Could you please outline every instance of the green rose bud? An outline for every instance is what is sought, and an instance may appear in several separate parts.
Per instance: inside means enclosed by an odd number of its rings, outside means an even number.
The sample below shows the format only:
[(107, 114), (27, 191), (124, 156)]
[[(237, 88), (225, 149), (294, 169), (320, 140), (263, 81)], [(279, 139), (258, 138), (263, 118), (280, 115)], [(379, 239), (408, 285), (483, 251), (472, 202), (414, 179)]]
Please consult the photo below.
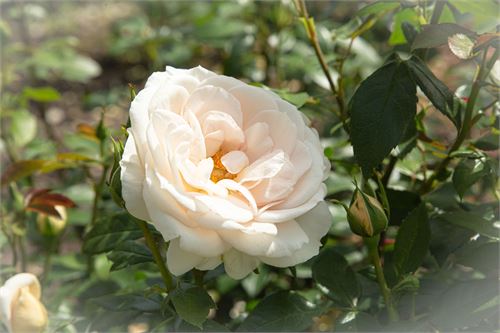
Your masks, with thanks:
[(37, 219), (37, 225), (39, 230), (42, 235), (49, 236), (55, 236), (61, 233), (65, 227), (67, 222), (67, 214), (65, 206), (54, 206), (55, 210), (59, 213), (60, 217), (51, 216), (41, 213), (38, 214)]
[(380, 202), (375, 198), (367, 194), (356, 188), (350, 206), (347, 211), (347, 217), (351, 230), (356, 234), (365, 237), (372, 237), (381, 233), (387, 227), (388, 219)]

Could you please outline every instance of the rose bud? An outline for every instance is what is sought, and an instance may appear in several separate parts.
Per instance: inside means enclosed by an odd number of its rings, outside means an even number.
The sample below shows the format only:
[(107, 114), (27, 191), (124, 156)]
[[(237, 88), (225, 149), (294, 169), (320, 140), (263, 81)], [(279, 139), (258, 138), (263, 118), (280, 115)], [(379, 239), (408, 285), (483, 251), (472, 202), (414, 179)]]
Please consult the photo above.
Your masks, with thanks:
[(55, 210), (59, 213), (60, 217), (49, 215), (42, 213), (38, 213), (37, 220), (37, 225), (39, 230), (42, 235), (49, 236), (55, 236), (61, 233), (65, 227), (67, 222), (67, 214), (65, 206), (54, 206)]
[(41, 286), (36, 276), (29, 273), (21, 273), (15, 275), (8, 279), (0, 289), (0, 318), (7, 328), (10, 333), (39, 333), (44, 331), (48, 322), (47, 312), (40, 300), (41, 294)]
[(327, 190), (324, 182), (330, 171), (329, 161), (325, 158), (317, 131), (309, 126), (307, 118), (296, 107), (269, 90), (249, 85), (239, 80), (212, 72), (200, 67), (185, 70), (167, 67), (166, 71), (153, 73), (131, 104), (129, 133), (120, 164), (121, 168), (122, 194), (126, 209), (135, 217), (153, 224), (166, 241), (170, 242), (167, 253), (167, 266), (174, 275), (181, 275), (192, 269), (211, 270), (222, 263), (228, 276), (239, 279), (249, 274), (261, 263), (279, 267), (288, 267), (304, 262), (318, 254), (322, 238), (330, 229), (331, 217), (324, 199)]
[(347, 217), (351, 230), (356, 234), (365, 237), (372, 237), (379, 234), (381, 232), (387, 227), (388, 219), (382, 206), (378, 200), (356, 188), (350, 206), (347, 211)]

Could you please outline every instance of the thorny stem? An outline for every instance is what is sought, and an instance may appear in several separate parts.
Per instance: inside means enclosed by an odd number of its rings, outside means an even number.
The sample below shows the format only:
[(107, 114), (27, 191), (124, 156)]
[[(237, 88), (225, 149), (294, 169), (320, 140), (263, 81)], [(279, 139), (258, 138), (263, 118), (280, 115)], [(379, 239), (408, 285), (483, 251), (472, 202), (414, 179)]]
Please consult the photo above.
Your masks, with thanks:
[(168, 292), (174, 289), (172, 277), (166, 266), (164, 261), (157, 247), (153, 236), (148, 228), (147, 223), (141, 220), (136, 220), (139, 226), (143, 232), (146, 243), (148, 247), (152, 253), (154, 260), (159, 269), (165, 284), (167, 291)]
[(333, 110), (343, 123), (344, 129), (348, 129), (346, 121), (347, 120), (346, 109), (344, 101), (338, 91), (335, 85), (328, 66), (323, 53), (320, 46), (315, 27), (308, 13), (305, 2), (304, 0), (296, 0), (295, 3), (299, 14), (303, 20), (306, 30), (309, 41), (315, 52), (317, 58), (328, 82), (331, 90), (337, 102), (339, 110)]
[(495, 62), (499, 55), (499, 48), (496, 48), (495, 52), (488, 63), (487, 58), (488, 49), (484, 50), (481, 64), (478, 70), (473, 83), (466, 107), (463, 124), (454, 143), (448, 152), (447, 156), (439, 163), (434, 172), (422, 186), (420, 190), (420, 194), (425, 194), (431, 190), (434, 182), (448, 165), (452, 159), (452, 153), (459, 149), (468, 136), (472, 126), (472, 122), (474, 107), (484, 78), (491, 70)]
[(396, 322), (400, 319), (397, 311), (394, 305), (392, 297), (390, 290), (387, 285), (381, 264), (380, 257), (378, 251), (378, 245), (380, 236), (378, 235), (370, 238), (364, 238), (364, 241), (368, 249), (368, 253), (371, 260), (374, 266), (376, 275), (380, 290), (382, 294), (387, 308), (389, 319), (392, 322)]

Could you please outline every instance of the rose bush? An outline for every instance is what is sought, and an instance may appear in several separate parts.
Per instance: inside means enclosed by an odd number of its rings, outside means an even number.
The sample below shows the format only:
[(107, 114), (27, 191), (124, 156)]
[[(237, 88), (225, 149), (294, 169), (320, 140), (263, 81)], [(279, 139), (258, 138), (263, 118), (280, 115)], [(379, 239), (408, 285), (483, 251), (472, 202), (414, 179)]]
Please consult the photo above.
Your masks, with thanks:
[(327, 233), (331, 220), (327, 206), (323, 201), (326, 191), (324, 181), (331, 165), (324, 156), (317, 132), (308, 126), (305, 116), (295, 107), (269, 91), (249, 85), (230, 77), (216, 74), (201, 67), (185, 70), (168, 67), (165, 72), (157, 72), (151, 75), (142, 91), (135, 97), (130, 110), (131, 125), (121, 164), (122, 193), (127, 209), (136, 217), (151, 222), (170, 243), (167, 254), (167, 265), (173, 274), (180, 275), (192, 269), (211, 270), (223, 262), (227, 273), (234, 278), (242, 278), (255, 269), (260, 262), (279, 267), (292, 266), (305, 261), (318, 253), (321, 237)]

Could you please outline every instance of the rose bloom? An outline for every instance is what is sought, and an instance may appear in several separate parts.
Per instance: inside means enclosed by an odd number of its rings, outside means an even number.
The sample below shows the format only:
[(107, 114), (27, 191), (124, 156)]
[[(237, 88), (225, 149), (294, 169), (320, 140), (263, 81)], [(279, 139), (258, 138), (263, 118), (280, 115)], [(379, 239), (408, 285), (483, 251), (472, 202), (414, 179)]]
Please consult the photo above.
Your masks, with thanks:
[(177, 276), (192, 269), (211, 270), (223, 262), (228, 275), (237, 279), (243, 278), (257, 267), (260, 262), (279, 267), (289, 267), (303, 262), (318, 254), (321, 239), (328, 231), (332, 220), (324, 200), (327, 188), (323, 183), (331, 166), (324, 156), (318, 133), (307, 125), (307, 119), (297, 108), (269, 91), (249, 85), (230, 77), (216, 74), (201, 67), (186, 70), (167, 67), (166, 72), (154, 72), (132, 103), (130, 110), (131, 125), (121, 164), (122, 194), (127, 210), (136, 217), (153, 224), (169, 244), (167, 255), (168, 269)]
[(47, 312), (40, 300), (41, 296), (41, 289), (39, 281), (35, 275), (28, 273), (19, 273), (8, 279), (0, 289), (0, 318), (7, 328), (10, 333), (36, 333), (45, 331), (48, 321)]

